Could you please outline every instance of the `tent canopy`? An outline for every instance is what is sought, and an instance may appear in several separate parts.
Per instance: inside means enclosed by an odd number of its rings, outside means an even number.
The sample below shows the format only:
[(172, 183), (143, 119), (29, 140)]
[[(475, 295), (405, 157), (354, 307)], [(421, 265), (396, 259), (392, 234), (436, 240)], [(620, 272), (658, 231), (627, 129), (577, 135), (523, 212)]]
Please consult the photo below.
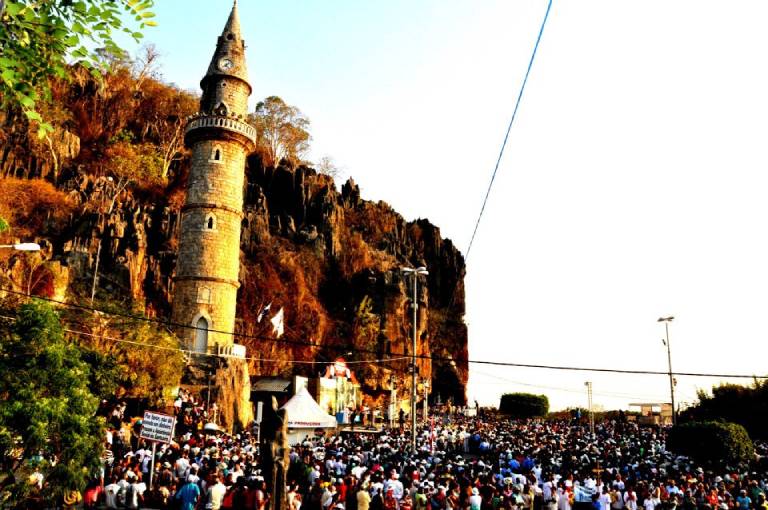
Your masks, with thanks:
[(309, 393), (306, 388), (302, 389), (280, 408), (287, 411), (288, 428), (327, 428), (336, 427), (337, 423), (335, 418), (324, 411)]

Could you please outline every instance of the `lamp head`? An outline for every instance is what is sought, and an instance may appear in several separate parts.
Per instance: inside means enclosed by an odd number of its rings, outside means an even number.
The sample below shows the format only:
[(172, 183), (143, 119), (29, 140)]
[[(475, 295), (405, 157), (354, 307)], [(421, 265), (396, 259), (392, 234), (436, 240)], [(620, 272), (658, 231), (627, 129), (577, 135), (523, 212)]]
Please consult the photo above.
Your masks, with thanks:
[(19, 243), (13, 245), (13, 249), (19, 251), (40, 251), (41, 248), (39, 244), (35, 243)]

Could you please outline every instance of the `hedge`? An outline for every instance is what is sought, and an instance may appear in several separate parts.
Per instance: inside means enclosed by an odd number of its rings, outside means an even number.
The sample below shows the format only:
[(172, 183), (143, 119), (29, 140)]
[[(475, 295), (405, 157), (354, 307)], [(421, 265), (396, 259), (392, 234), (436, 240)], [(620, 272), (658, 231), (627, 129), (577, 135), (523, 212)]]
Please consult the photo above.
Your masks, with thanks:
[(718, 464), (722, 463), (731, 464), (745, 462), (749, 462), (754, 459), (754, 449), (752, 441), (744, 427), (735, 423), (720, 421), (707, 421), (703, 422), (688, 422), (675, 426), (670, 430), (667, 441), (667, 448), (673, 452), (691, 457), (700, 462)]
[(525, 393), (508, 393), (501, 396), (499, 411), (505, 414), (512, 418), (525, 418), (542, 417), (547, 415), (549, 407), (548, 398), (544, 395), (537, 395)]

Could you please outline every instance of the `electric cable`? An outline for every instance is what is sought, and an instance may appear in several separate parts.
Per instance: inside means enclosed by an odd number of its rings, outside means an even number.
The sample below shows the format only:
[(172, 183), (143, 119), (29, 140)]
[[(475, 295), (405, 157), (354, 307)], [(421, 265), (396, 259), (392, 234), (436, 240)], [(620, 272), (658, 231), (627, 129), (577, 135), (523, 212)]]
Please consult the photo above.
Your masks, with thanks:
[[(669, 376), (669, 371), (604, 368), (538, 364), (456, 358), (430, 355), (416, 354), (417, 359), (433, 361), (444, 363), (456, 363), (465, 362), (469, 364), (553, 370), (589, 372), (645, 375), (656, 375)], [(0, 292), (4, 292), (24, 296), (29, 299), (37, 299), (112, 316), (126, 317), (170, 326), (187, 328), (197, 330), (203, 328), (164, 321), (157, 319), (116, 312), (112, 312), (44, 297), (34, 296), (10, 289), (0, 288)], [(278, 343), (284, 342), (306, 346), (358, 353), (377, 354), (376, 350), (350, 347), (319, 344), (311, 342), (273, 338), (262, 335), (249, 335), (232, 332), (219, 331), (210, 329), (206, 331), (232, 335), (233, 337), (252, 338), (259, 339), (263, 341)], [(672, 376), (680, 376), (743, 379), (768, 379), (768, 375), (689, 372), (672, 372)]]
[(466, 252), (464, 256), (465, 262), (468, 258), (475, 238), (495, 180), (505, 148), (507, 144), (511, 129), (516, 117), (529, 76), (550, 11), (553, 0), (549, 0), (545, 14), (541, 24), (535, 44), (517, 98), (499, 153), (481, 208), (479, 215), (475, 224), (473, 232)]

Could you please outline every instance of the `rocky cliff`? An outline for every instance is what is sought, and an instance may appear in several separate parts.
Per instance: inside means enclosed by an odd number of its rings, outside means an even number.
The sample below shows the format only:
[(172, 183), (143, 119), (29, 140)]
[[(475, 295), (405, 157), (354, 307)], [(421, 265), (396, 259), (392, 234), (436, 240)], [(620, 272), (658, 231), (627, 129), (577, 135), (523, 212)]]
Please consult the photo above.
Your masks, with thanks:
[[(245, 169), (247, 180), (241, 247), (241, 263), (236, 342), (247, 346), (251, 374), (315, 375), (336, 357), (345, 354), (369, 398), (375, 401), (386, 395), (393, 376), (400, 389), (410, 387), (407, 356), (411, 355), (412, 314), (410, 304), (412, 289), (399, 270), (404, 265), (428, 267), (429, 275), (418, 287), (419, 311), (417, 351), (420, 377), (431, 381), (431, 395), (464, 403), (467, 377), (467, 333), (464, 321), (464, 261), (460, 252), (426, 218), (408, 222), (386, 203), (362, 200), (360, 189), (351, 178), (338, 191), (332, 178), (308, 167), (283, 161), (276, 167), (264, 166), (259, 155), (252, 155)], [(183, 157), (173, 164), (167, 180), (150, 182), (124, 175), (102, 164), (106, 137), (94, 140), (74, 118), (59, 126), (54, 138), (40, 142), (32, 139), (18, 118), (10, 115), (0, 118), (0, 186), (10, 182), (19, 189), (44, 181), (50, 182), (66, 200), (66, 209), (52, 208), (41, 214), (47, 218), (26, 229), (16, 227), (4, 236), (30, 235), (43, 243), (47, 284), (23, 287), (24, 273), (19, 256), (0, 260), (8, 282), (17, 288), (78, 302), (89, 299), (97, 265), (96, 299), (123, 302), (151, 317), (168, 317), (176, 253), (179, 213), (188, 164)], [(282, 308), (285, 319), (285, 334), (277, 340), (268, 319)], [(13, 198), (0, 193), (0, 214), (14, 218)], [(269, 304), (269, 311), (261, 321), (258, 316)]]

